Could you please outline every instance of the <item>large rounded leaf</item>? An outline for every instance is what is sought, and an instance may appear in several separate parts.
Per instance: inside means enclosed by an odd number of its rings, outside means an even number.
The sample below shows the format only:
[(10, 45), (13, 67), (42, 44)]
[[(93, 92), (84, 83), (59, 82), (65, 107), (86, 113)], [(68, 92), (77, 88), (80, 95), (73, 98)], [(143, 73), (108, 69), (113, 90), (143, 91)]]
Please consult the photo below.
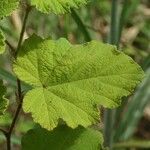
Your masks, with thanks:
[(36, 128), (28, 131), (28, 132), (22, 139), (22, 150), (51, 150), (49, 149), (56, 150), (102, 150), (103, 138), (101, 133), (95, 130), (87, 128), (88, 129), (82, 128), (84, 127), (79, 127), (75, 129), (74, 130), (66, 126), (60, 126), (51, 131), (51, 132), (41, 128)]
[(56, 41), (48, 39), (44, 40), (34, 35), (26, 41), (21, 49), (16, 62), (14, 62), (14, 71), (21, 80), (33, 86), (33, 90), (28, 92), (25, 97), (23, 107), (25, 112), (31, 112), (35, 122), (38, 122), (42, 126), (50, 130), (57, 126), (59, 119), (63, 119), (70, 127), (74, 128), (80, 125), (86, 127), (94, 123), (99, 120), (99, 113), (96, 105), (102, 105), (105, 107), (112, 108), (121, 104), (121, 97), (129, 95), (140, 81), (143, 76), (143, 71), (132, 59), (123, 53), (116, 50), (116, 47), (107, 44), (103, 44), (97, 41), (93, 41), (82, 45), (71, 45), (67, 40), (63, 39)]
[(38, 10), (43, 11), (41, 12), (47, 13), (52, 12), (56, 14), (62, 14), (68, 11), (70, 11), (70, 8), (77, 8), (81, 5), (86, 4), (87, 0), (31, 0), (31, 4), (36, 6)]

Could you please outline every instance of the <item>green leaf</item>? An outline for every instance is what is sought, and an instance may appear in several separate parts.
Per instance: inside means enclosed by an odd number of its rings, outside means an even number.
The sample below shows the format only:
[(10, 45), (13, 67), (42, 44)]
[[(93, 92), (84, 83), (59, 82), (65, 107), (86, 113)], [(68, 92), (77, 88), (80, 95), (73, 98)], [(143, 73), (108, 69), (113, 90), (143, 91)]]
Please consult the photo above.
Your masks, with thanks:
[(37, 9), (45, 13), (49, 13), (52, 12), (56, 14), (63, 14), (71, 10), (69, 9), (71, 8), (78, 8), (78, 7), (87, 3), (87, 0), (60, 0), (62, 1), (58, 0), (31, 0), (31, 5), (35, 5)]
[(121, 52), (117, 51), (116, 47), (98, 42), (94, 41), (81, 45), (71, 45), (67, 40), (63, 39), (56, 41), (48, 39), (44, 40), (34, 35), (26, 41), (21, 49), (16, 62), (14, 62), (13, 69), (16, 75), (23, 81), (33, 86), (33, 90), (29, 91), (24, 98), (23, 108), (26, 113), (31, 112), (35, 122), (38, 122), (41, 126), (50, 130), (57, 126), (59, 119), (63, 119), (70, 127), (74, 128), (80, 125), (86, 127), (97, 122), (99, 119), (99, 112), (96, 104), (111, 108), (121, 105), (121, 97), (129, 95), (140, 81), (143, 76), (143, 71), (131, 58)]
[(2, 54), (5, 50), (5, 41), (4, 36), (1, 30), (0, 31), (0, 54)]
[(17, 0), (1, 0), (0, 3), (0, 19), (6, 16), (8, 16), (16, 9), (17, 9), (19, 1)]
[[(12, 12), (17, 9), (19, 3), (18, 0), (1, 0), (0, 3), (0, 21), (3, 17), (11, 15)], [(0, 28), (0, 54), (2, 54), (5, 50), (5, 41), (4, 36)]]
[(23, 136), (22, 141), (22, 150), (50, 150), (48, 149), (57, 150), (100, 150), (102, 149), (103, 139), (103, 138), (100, 132), (97, 131), (89, 128), (88, 129), (82, 128), (84, 127), (79, 127), (75, 129), (74, 130), (66, 126), (60, 126), (51, 131), (51, 132), (41, 128), (36, 128), (28, 131), (26, 135)]
[(4, 96), (6, 92), (6, 89), (3, 85), (3, 83), (1, 79), (0, 82), (0, 115), (3, 115), (8, 105), (8, 101)]

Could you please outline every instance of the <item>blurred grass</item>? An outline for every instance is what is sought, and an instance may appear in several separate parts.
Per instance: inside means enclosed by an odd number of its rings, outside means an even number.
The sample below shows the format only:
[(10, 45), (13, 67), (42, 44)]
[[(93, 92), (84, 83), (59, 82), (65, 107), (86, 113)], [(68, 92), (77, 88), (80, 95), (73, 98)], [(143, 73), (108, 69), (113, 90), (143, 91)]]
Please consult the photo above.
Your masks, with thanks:
[(127, 141), (125, 142), (117, 143), (114, 145), (114, 149), (117, 150), (121, 148), (132, 148), (130, 147), (134, 148), (138, 148), (139, 150), (139, 148), (144, 149), (150, 149), (150, 141), (149, 140), (145, 141), (147, 140), (144, 141), (136, 139), (134, 140)]
[[(114, 130), (115, 118), (116, 110), (106, 109), (105, 108), (104, 117), (104, 142), (105, 146), (110, 148), (110, 150), (114, 149), (113, 148), (113, 136)], [(118, 16), (119, 4), (119, 0), (112, 0), (111, 17), (110, 29), (110, 33), (108, 39), (108, 41), (110, 44), (117, 45), (115, 46), (119, 47), (118, 38)]]
[(150, 103), (150, 68), (148, 68), (148, 70), (146, 72), (146, 76), (142, 83), (140, 84), (135, 93), (132, 99), (131, 99), (126, 107), (127, 109), (122, 118), (122, 120), (117, 128), (115, 136), (115, 141), (119, 141), (119, 140), (123, 141), (127, 140), (132, 137), (133, 133), (134, 133), (139, 122), (144, 112), (145, 107)]

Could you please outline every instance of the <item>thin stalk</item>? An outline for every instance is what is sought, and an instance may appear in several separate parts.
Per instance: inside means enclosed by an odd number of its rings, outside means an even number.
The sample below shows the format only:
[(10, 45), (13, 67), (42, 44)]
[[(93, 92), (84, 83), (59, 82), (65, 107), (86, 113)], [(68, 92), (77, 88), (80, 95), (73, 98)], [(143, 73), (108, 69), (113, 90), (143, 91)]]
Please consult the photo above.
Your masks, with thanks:
[[(21, 111), (23, 99), (22, 91), (21, 87), (21, 83), (19, 79), (17, 79), (17, 94), (16, 99), (19, 100), (18, 106), (11, 124), (9, 130), (7, 131), (1, 130), (4, 134), (6, 138), (7, 142), (7, 150), (11, 150), (11, 136), (16, 123), (19, 116), (20, 111)], [(17, 55), (20, 49), (22, 43), (25, 30), (28, 16), (31, 9), (31, 7), (29, 6), (27, 6), (25, 15), (24, 19), (23, 24), (20, 35), (17, 48), (15, 52), (15, 60), (17, 57)]]
[(104, 144), (105, 146), (110, 148), (110, 150), (112, 149), (113, 145), (113, 129), (115, 121), (115, 114), (116, 114), (115, 110), (106, 109), (104, 115), (104, 126), (105, 124), (104, 129), (104, 140), (105, 138), (104, 142), (106, 142)]
[(92, 39), (86, 27), (79, 16), (76, 12), (76, 11), (72, 9), (71, 12), (72, 17), (78, 26), (79, 30), (83, 33), (86, 43), (87, 42), (91, 41)]
[(6, 39), (5, 42), (11, 50), (15, 51), (15, 49)]
[(4, 131), (6, 130), (0, 128), (0, 130), (6, 137), (7, 131)]
[[(106, 109), (104, 115), (104, 132), (105, 146), (109, 147), (110, 149), (111, 150), (113, 149), (113, 129), (115, 121), (115, 110)], [(118, 12), (119, 0), (112, 0), (112, 4), (111, 17), (111, 23), (109, 39), (109, 43), (112, 44), (116, 45), (117, 47), (119, 46), (118, 39)]]
[(12, 54), (13, 54), (14, 57), (15, 49), (6, 39), (5, 42), (10, 49)]
[(110, 30), (109, 41), (107, 41), (111, 44), (112, 44), (116, 45), (118, 47), (119, 46), (118, 39), (118, 31), (119, 33), (118, 29), (119, 25), (118, 12), (119, 0), (112, 0), (112, 4), (111, 15), (111, 23)]
[(25, 17), (24, 18), (23, 25), (21, 31), (19, 40), (17, 48), (15, 57), (17, 57), (17, 55), (20, 49), (23, 39), (24, 35), (27, 22), (28, 17), (31, 10), (31, 6), (27, 6), (26, 11)]

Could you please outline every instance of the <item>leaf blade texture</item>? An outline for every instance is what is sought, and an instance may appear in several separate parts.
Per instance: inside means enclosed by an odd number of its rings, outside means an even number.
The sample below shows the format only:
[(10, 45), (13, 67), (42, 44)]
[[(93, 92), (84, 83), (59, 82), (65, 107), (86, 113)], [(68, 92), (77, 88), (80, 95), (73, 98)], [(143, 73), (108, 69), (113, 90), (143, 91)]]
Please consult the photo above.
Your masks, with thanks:
[(5, 49), (5, 39), (3, 34), (1, 30), (0, 31), (0, 54), (4, 53)]
[[(54, 150), (60, 150), (58, 149), (65, 150), (100, 150), (102, 149), (103, 139), (102, 134), (99, 132), (95, 130), (88, 128), (86, 129), (82, 127), (79, 127), (75, 129), (72, 129), (66, 126), (63, 125), (56, 128), (52, 131), (51, 132), (47, 130), (40, 128), (36, 128), (29, 130), (26, 134), (22, 139), (22, 150), (34, 150), (32, 149), (41, 150), (49, 150), (49, 148), (53, 149)], [(32, 138), (32, 142), (31, 140)]]
[(9, 16), (13, 11), (17, 9), (19, 2), (18, 0), (1, 0), (0, 3), (0, 19), (6, 16)]
[(0, 81), (0, 115), (3, 115), (8, 105), (8, 101), (4, 96), (6, 92), (6, 89), (4, 85), (3, 87), (3, 83), (1, 79)]
[(62, 1), (58, 0), (31, 0), (31, 5), (35, 5), (37, 9), (45, 13), (49, 13), (52, 12), (56, 14), (63, 14), (71, 10), (69, 9), (71, 8), (78, 8), (78, 7), (87, 3), (87, 0), (60, 0)]
[(117, 51), (115, 46), (101, 43), (97, 41), (93, 41), (82, 45), (72, 45), (65, 39), (60, 39), (56, 41), (48, 39), (44, 40), (34, 35), (26, 41), (21, 49), (16, 62), (14, 62), (13, 69), (16, 75), (23, 81), (33, 86), (33, 90), (29, 91), (25, 96), (23, 106), (25, 112), (32, 114), (33, 119), (43, 127), (47, 129), (51, 130), (57, 126), (60, 119), (66, 122), (68, 126), (75, 128), (79, 125), (86, 127), (99, 121), (99, 117), (98, 104), (108, 108), (113, 108), (119, 106), (121, 103), (121, 98), (130, 94), (138, 83), (140, 82), (143, 76), (143, 71), (131, 58), (121, 52)]

